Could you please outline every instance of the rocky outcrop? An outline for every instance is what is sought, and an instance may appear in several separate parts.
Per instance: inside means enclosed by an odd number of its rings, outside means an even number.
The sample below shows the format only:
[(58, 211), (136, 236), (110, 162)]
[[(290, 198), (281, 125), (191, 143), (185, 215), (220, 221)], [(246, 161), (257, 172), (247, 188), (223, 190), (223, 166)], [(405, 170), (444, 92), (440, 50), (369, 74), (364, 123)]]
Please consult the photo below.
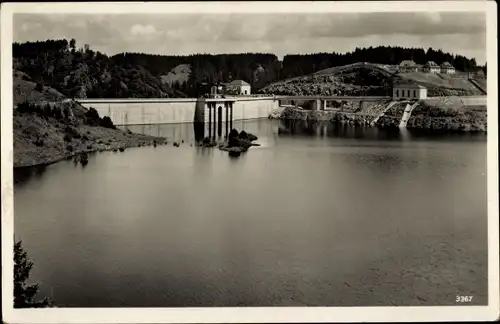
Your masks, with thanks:
[(258, 139), (254, 134), (248, 133), (243, 130), (239, 133), (235, 128), (229, 133), (227, 142), (220, 144), (218, 149), (229, 152), (229, 156), (238, 156), (242, 153), (247, 151), (251, 146), (260, 146), (252, 142)]
[(395, 128), (399, 127), (399, 126), (401, 119), (394, 116), (390, 116), (384, 115), (385, 116), (381, 116), (375, 124), (374, 126), (380, 127), (383, 128)]
[(408, 120), (407, 129), (422, 129), (437, 130), (460, 131), (476, 131), (487, 132), (487, 122), (486, 118), (483, 120), (479, 120), (473, 121), (469, 119), (458, 118), (442, 117), (427, 117), (417, 116)]
[(268, 119), (276, 119), (280, 118), (280, 117), (283, 112), (285, 108), (286, 107), (278, 107), (274, 109), (273, 109), (268, 117), (270, 118)]
[(257, 141), (258, 137), (250, 133), (248, 133), (243, 130), (239, 133), (236, 129), (232, 129), (228, 135), (227, 140), (221, 143), (217, 143), (216, 141), (211, 139), (207, 137), (203, 139), (199, 145), (203, 147), (212, 148), (217, 146), (220, 150), (228, 152), (230, 156), (238, 156), (242, 153), (248, 151), (249, 148), (253, 146), (261, 146), (258, 144), (252, 142)]
[(333, 96), (335, 95), (342, 96), (377, 95), (382, 96), (391, 94), (391, 81), (390, 77), (377, 71), (372, 71), (365, 68), (357, 68), (350, 72), (343, 71), (340, 73), (334, 73), (326, 75), (312, 75), (295, 78), (274, 83), (267, 86), (260, 91), (263, 93), (282, 95), (318, 95)]
[[(487, 115), (484, 109), (474, 110), (468, 107), (456, 109), (433, 107), (423, 105), (416, 108), (413, 112), (407, 124), (408, 129), (450, 130), (459, 131), (487, 131)], [(348, 124), (358, 126), (372, 126), (384, 128), (398, 128), (404, 111), (404, 104), (402, 105), (396, 105), (390, 109), (373, 124), (372, 123), (376, 116), (375, 115), (358, 113), (348, 113), (337, 111), (316, 111), (300, 109), (289, 107), (284, 108), (282, 112), (276, 119), (291, 120), (301, 120), (314, 122), (321, 121), (336, 124)]]
[(413, 110), (407, 124), (408, 129), (452, 130), (453, 131), (487, 131), (487, 113), (486, 106), (467, 106), (458, 104), (454, 101), (447, 102), (443, 101), (432, 104), (422, 100), (417, 107)]
[(319, 121), (324, 121), (334, 123), (338, 123), (358, 125), (367, 125), (373, 120), (375, 116), (366, 114), (358, 113), (346, 113), (338, 111), (320, 110), (319, 111), (298, 109), (291, 107), (287, 107), (282, 110), (282, 114), (275, 119), (294, 120), (305, 120), (314, 122)]

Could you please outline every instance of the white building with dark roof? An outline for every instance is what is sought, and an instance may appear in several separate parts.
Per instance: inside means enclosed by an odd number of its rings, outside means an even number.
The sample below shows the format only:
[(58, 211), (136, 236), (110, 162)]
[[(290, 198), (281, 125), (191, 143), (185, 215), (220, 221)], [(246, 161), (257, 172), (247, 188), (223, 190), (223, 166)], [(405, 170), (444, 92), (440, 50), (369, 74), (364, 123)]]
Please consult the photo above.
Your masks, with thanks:
[(455, 69), (449, 62), (445, 62), (443, 63), (442, 63), (440, 68), (441, 72), (441, 73), (446, 74), (455, 74)]
[(395, 84), (393, 88), (393, 100), (419, 100), (427, 98), (427, 88), (423, 86), (416, 84)]
[(418, 72), (418, 67), (414, 61), (410, 60), (405, 60), (401, 62), (399, 66), (399, 72), (403, 73), (412, 72)]
[(242, 80), (235, 80), (233, 81), (225, 84), (226, 91), (234, 94), (243, 95), (250, 95), (251, 93), (251, 85), (248, 83)]
[(429, 61), (424, 65), (423, 70), (424, 72), (431, 73), (440, 73), (441, 71), (440, 66), (433, 61)]

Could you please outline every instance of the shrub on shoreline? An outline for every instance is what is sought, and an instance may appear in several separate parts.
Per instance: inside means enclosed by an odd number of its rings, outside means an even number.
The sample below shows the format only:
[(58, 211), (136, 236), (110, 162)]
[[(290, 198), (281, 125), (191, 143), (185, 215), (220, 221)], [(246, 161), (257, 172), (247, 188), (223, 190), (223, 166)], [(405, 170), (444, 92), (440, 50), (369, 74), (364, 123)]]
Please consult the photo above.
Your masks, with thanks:
[(100, 117), (96, 109), (90, 107), (86, 113), (85, 114), (85, 124), (93, 126), (99, 126), (112, 129), (116, 129), (116, 128), (109, 116), (105, 116), (102, 118)]
[(100, 122), (100, 126), (107, 128), (116, 129), (116, 126), (115, 126), (110, 118), (111, 117), (106, 116), (102, 118)]

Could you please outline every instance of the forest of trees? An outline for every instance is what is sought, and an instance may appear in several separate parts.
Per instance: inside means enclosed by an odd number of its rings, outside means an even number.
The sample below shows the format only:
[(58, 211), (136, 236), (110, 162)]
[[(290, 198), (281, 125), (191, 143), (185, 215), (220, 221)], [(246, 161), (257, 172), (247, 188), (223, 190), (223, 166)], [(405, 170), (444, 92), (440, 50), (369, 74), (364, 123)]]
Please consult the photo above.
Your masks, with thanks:
[(163, 97), (185, 96), (182, 94), (178, 94), (168, 86), (164, 84), (143, 67), (139, 65), (120, 65), (103, 53), (93, 51), (87, 44), (82, 48), (77, 48), (75, 39), (68, 40), (50, 40), (41, 42), (13, 43), (14, 68), (28, 74), (37, 83), (55, 88), (68, 97), (81, 98), (98, 98)]
[[(206, 92), (210, 85), (228, 82), (235, 79), (242, 79), (250, 83), (255, 92), (272, 82), (316, 72), (323, 69), (359, 62), (367, 62), (385, 64), (398, 64), (403, 60), (413, 59), (418, 65), (432, 60), (438, 64), (447, 61), (454, 65), (460, 71), (476, 66), (475, 59), (470, 59), (463, 56), (445, 53), (440, 50), (381, 46), (360, 49), (347, 53), (323, 53), (299, 55), (286, 55), (281, 63), (275, 54), (255, 53), (210, 55), (211, 54), (197, 54), (186, 56), (174, 56), (133, 53), (122, 53), (110, 57), (97, 51), (93, 51), (88, 45), (78, 48), (75, 39), (69, 40), (62, 39), (13, 44), (14, 69), (25, 72), (37, 83), (55, 88), (68, 97), (85, 98), (172, 97), (197, 97)], [(186, 83), (175, 82), (170, 85), (162, 81), (162, 77), (181, 64), (190, 64), (191, 72)]]
[(200, 94), (196, 89), (204, 89), (204, 85), (210, 85), (229, 82), (236, 79), (242, 79), (250, 83), (253, 89), (260, 89), (271, 82), (279, 80), (280, 74), (281, 64), (276, 55), (272, 54), (249, 53), (237, 54), (221, 54), (217, 55), (203, 54), (197, 54), (186, 56), (174, 56), (156, 55), (136, 53), (122, 53), (112, 57), (113, 62), (121, 66), (141, 66), (156, 76), (166, 75), (175, 67), (181, 64), (189, 64), (191, 67), (191, 73), (188, 82), (185, 84), (174, 85), (175, 88), (191, 96)]

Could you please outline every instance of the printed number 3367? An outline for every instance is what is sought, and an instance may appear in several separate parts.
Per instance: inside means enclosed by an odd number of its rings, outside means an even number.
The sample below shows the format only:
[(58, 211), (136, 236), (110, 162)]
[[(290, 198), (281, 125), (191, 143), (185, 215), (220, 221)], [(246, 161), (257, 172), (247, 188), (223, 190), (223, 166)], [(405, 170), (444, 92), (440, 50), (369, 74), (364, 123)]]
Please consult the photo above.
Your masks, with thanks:
[(471, 302), (473, 297), (474, 296), (456, 296), (456, 302), (464, 303), (467, 302)]

